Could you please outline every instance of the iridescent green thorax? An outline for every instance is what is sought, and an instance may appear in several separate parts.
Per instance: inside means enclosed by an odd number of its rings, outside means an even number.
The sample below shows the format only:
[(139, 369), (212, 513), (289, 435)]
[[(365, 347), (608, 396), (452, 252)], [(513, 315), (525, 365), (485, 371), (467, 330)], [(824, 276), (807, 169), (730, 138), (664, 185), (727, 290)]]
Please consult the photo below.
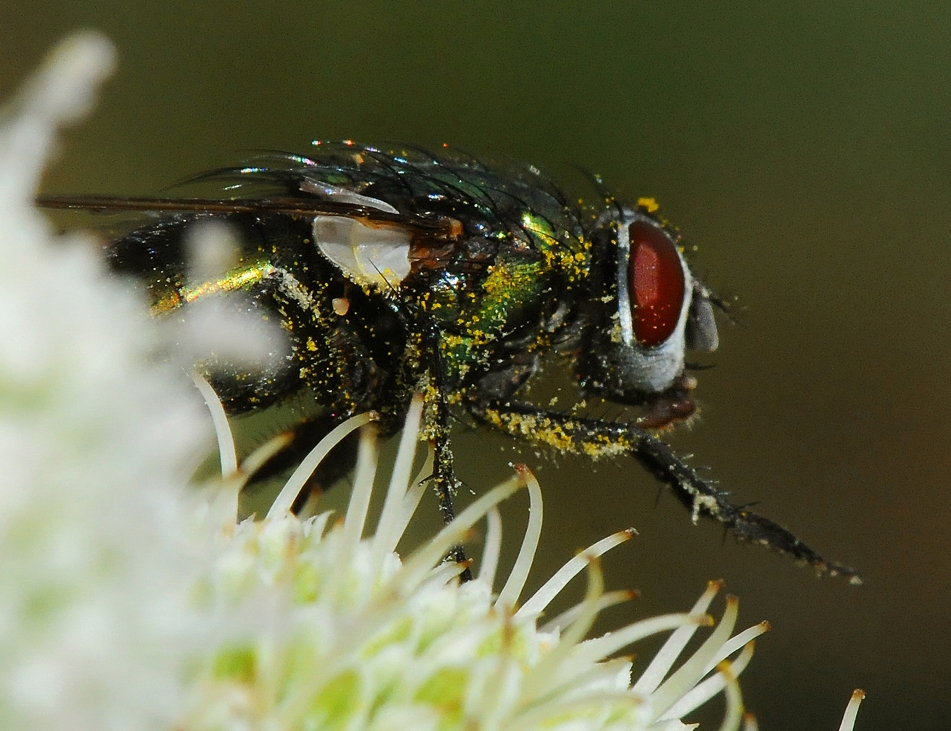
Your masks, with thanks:
[(590, 241), (585, 238), (579, 230), (564, 228), (560, 236), (548, 219), (534, 212), (527, 211), (523, 213), (522, 224), (523, 229), (531, 233), (533, 239), (545, 258), (547, 266), (564, 274), (570, 284), (574, 284), (586, 278), (591, 270)]

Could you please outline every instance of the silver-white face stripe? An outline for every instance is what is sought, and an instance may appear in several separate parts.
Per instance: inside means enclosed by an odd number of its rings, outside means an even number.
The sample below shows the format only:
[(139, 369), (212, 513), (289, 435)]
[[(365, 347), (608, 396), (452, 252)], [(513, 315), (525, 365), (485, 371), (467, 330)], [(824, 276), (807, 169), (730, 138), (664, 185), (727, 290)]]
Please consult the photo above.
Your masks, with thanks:
[(616, 267), (617, 271), (617, 289), (618, 297), (619, 321), (623, 344), (633, 347), (636, 343), (633, 330), (633, 317), (629, 294), (630, 225), (634, 219), (626, 220), (618, 221), (617, 237), (618, 251)]

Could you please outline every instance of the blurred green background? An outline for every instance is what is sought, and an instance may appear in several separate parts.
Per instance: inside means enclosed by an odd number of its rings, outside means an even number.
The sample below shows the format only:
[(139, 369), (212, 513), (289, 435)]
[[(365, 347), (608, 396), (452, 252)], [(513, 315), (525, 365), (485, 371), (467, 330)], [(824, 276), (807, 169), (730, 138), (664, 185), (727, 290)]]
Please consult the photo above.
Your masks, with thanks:
[[(236, 161), (256, 148), (307, 151), (311, 139), (404, 140), (434, 147), (446, 142), (481, 155), (517, 157), (557, 172), (574, 163), (599, 173), (620, 196), (656, 195), (664, 213), (700, 248), (695, 269), (717, 291), (739, 297), (738, 325), (724, 323), (714, 369), (699, 373), (702, 420), (670, 436), (676, 447), (710, 469), (739, 502), (758, 501), (756, 510), (789, 526), (816, 549), (863, 570), (865, 587), (821, 579), (762, 549), (735, 544), (714, 524), (691, 525), (683, 508), (630, 461), (591, 466), (582, 460), (538, 458), (533, 450), (477, 431), (457, 438), (460, 476), (478, 493), (508, 473), (507, 461), (525, 461), (538, 470), (547, 503), (536, 585), (579, 548), (630, 524), (642, 535), (605, 558), (608, 586), (641, 588), (642, 599), (611, 612), (609, 625), (688, 607), (710, 579), (723, 578), (740, 597), (743, 626), (767, 618), (774, 624), (742, 680), (745, 699), (764, 729), (835, 729), (853, 687), (868, 691), (857, 729), (946, 729), (951, 715), (951, 637), (947, 617), (951, 588), (949, 437), (951, 433), (951, 310), (948, 297), (951, 260), (951, 5), (946, 3), (470, 2), (158, 2), (8, 2), (0, 14), (0, 94), (8, 95), (55, 41), (80, 26), (101, 29), (119, 46), (120, 67), (92, 119), (67, 137), (45, 184), (48, 192), (152, 193), (192, 172)], [(507, 507), (508, 544), (517, 549), (527, 501), (522, 495)]]

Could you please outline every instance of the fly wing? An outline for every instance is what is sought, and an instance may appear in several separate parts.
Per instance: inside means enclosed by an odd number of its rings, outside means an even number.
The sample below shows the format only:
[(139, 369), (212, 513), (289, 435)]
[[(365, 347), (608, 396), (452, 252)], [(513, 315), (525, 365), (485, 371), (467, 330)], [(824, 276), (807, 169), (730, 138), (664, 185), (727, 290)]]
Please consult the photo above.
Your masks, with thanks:
[(36, 202), (41, 208), (79, 210), (100, 213), (141, 212), (190, 213), (245, 213), (282, 214), (300, 217), (330, 216), (364, 220), (370, 223), (399, 226), (433, 236), (450, 235), (453, 227), (450, 220), (402, 213), (391, 207), (387, 210), (379, 206), (372, 206), (368, 201), (360, 202), (330, 198), (302, 197), (298, 198), (198, 198), (126, 197), (91, 195), (51, 195), (38, 198)]
[(362, 285), (392, 286), (403, 280), (414, 267), (441, 269), (455, 256), (468, 256), (457, 244), (465, 237), (499, 244), (528, 254), (557, 256), (562, 253), (573, 261), (583, 235), (578, 214), (538, 170), (524, 166), (499, 172), (475, 158), (446, 150), (436, 154), (405, 144), (388, 149), (344, 142), (318, 144), (311, 157), (275, 152), (260, 155), (239, 166), (209, 170), (179, 184), (211, 195), (199, 197), (124, 198), (93, 196), (50, 196), (38, 201), (44, 207), (131, 214), (144, 211), (152, 220), (200, 216), (259, 215), (277, 214), (312, 220), (314, 242), (323, 255), (352, 280)]

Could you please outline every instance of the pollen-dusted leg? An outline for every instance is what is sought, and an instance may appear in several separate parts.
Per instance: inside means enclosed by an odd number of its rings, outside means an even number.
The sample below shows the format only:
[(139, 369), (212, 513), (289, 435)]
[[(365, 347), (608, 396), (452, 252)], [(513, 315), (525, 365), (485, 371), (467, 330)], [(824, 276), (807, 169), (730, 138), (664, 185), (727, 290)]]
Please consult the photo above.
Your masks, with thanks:
[[(416, 313), (420, 341), (418, 349), (426, 355), (428, 387), (424, 389), (425, 404), (424, 411), (424, 429), (433, 447), (434, 453), (433, 472), (430, 479), (437, 495), (440, 513), (447, 524), (456, 518), (453, 498), (460, 484), (455, 475), (450, 438), (451, 420), (450, 407), (447, 399), (446, 372), (439, 346), (439, 329), (434, 327), (428, 314), (421, 311)], [(467, 559), (464, 549), (460, 544), (453, 548), (448, 557), (458, 563), (465, 564)], [(467, 567), (460, 576), (464, 582), (472, 579), (471, 573)]]
[(660, 480), (672, 487), (675, 494), (691, 511), (696, 521), (698, 515), (707, 515), (724, 524), (741, 540), (762, 544), (810, 565), (820, 574), (849, 576), (856, 584), (860, 581), (854, 569), (825, 559), (780, 525), (733, 504), (726, 498), (726, 494), (688, 465), (665, 443), (631, 422), (619, 423), (580, 418), (541, 409), (526, 403), (489, 404), (484, 406), (473, 405), (472, 412), (475, 418), (520, 439), (551, 446), (559, 451), (586, 455), (593, 458), (631, 455)]
[(446, 524), (450, 523), (455, 517), (453, 498), (457, 490), (459, 482), (455, 476), (453, 464), (453, 456), (447, 427), (443, 424), (431, 440), (434, 448), (434, 461), (432, 479), (434, 488), (439, 500), (439, 509)]
[[(435, 432), (431, 438), (434, 449), (434, 459), (432, 479), (433, 486), (437, 494), (441, 515), (447, 524), (456, 518), (453, 499), (459, 484), (454, 472), (452, 453), (449, 434), (449, 417), (448, 406), (442, 393), (437, 393), (434, 398), (435, 403), (431, 405), (432, 419), (434, 423), (429, 428)], [(464, 564), (468, 562), (463, 546), (458, 545), (453, 548), (448, 557), (457, 563)], [(469, 581), (473, 577), (467, 567), (460, 576), (463, 581)]]

